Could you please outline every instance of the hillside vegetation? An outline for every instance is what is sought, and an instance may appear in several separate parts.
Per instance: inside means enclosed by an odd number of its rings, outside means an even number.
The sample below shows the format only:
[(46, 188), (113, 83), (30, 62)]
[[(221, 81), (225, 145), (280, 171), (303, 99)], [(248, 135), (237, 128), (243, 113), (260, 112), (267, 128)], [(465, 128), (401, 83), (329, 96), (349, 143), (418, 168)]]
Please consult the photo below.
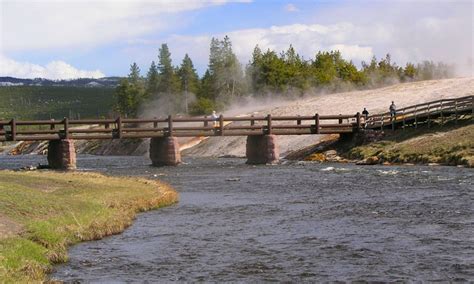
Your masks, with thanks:
[(245, 102), (250, 99), (293, 100), (308, 94), (330, 93), (353, 90), (371, 89), (401, 82), (410, 82), (453, 77), (453, 66), (438, 62), (426, 61), (415, 63), (408, 62), (403, 66), (399, 66), (388, 53), (383, 59), (374, 57), (368, 62), (362, 62), (360, 68), (348, 60), (339, 50), (325, 51), (313, 50), (314, 57), (306, 58), (296, 52), (291, 43), (287, 50), (281, 51), (268, 49), (263, 51), (257, 44), (247, 65), (240, 63), (234, 51), (230, 38), (226, 35), (223, 39), (212, 38), (210, 43), (208, 68), (200, 78), (191, 59), (187, 53), (179, 66), (172, 62), (171, 51), (166, 43), (162, 44), (158, 51), (158, 62), (152, 61), (146, 75), (141, 71), (137, 63), (132, 63), (127, 78), (122, 79), (117, 89), (117, 100), (116, 109), (121, 113), (130, 117), (140, 116), (144, 111), (155, 116), (181, 113), (201, 115), (210, 113), (214, 110), (225, 111), (237, 103)]
[(72, 87), (18, 86), (11, 87), (0, 87), (0, 119), (9, 119), (13, 118), (22, 119), (60, 119), (64, 117), (77, 118), (95, 118), (105, 116), (111, 112), (114, 101), (114, 89), (108, 88)]

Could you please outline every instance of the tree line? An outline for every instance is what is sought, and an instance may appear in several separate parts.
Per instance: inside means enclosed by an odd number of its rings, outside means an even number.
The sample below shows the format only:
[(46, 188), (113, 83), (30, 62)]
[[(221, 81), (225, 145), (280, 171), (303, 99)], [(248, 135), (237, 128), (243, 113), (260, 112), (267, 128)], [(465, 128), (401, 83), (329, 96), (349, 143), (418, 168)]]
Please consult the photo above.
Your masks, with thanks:
[(152, 102), (159, 108), (162, 114), (208, 114), (214, 110), (223, 110), (232, 103), (249, 96), (260, 97), (291, 97), (319, 91), (334, 92), (355, 89), (364, 89), (378, 87), (400, 82), (446, 78), (453, 76), (453, 67), (440, 62), (424, 61), (417, 64), (408, 62), (404, 67), (397, 65), (388, 53), (384, 58), (378, 59), (374, 56), (370, 62), (362, 62), (360, 69), (351, 62), (344, 59), (340, 51), (318, 51), (313, 58), (307, 60), (297, 53), (291, 44), (286, 51), (279, 53), (269, 49), (263, 52), (258, 45), (254, 48), (251, 60), (245, 67), (240, 64), (232, 48), (232, 43), (227, 35), (222, 39), (212, 38), (210, 45), (209, 65), (202, 77), (198, 75), (190, 57), (186, 54), (178, 67), (173, 65), (168, 45), (163, 43), (159, 49), (158, 62), (152, 61), (145, 76), (141, 75), (140, 69), (136, 63), (131, 64), (130, 71), (127, 77), (121, 80), (115, 92), (116, 98), (115, 110), (128, 117), (136, 117), (142, 109)]

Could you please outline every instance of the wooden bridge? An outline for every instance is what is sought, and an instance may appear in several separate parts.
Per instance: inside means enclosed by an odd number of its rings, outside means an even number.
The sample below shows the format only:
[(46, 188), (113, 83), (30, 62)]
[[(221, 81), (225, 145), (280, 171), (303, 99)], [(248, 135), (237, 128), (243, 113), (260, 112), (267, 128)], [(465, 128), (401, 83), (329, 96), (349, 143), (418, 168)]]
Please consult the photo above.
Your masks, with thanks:
[(397, 109), (395, 116), (391, 116), (390, 112), (369, 116), (367, 119), (363, 118), (364, 122), (364, 127), (372, 129), (382, 129), (392, 128), (390, 129), (400, 128), (404, 129), (406, 126), (411, 125), (416, 128), (422, 124), (427, 125), (429, 128), (434, 119), (440, 119), (443, 125), (446, 117), (454, 115), (454, 120), (456, 124), (459, 116), (467, 113), (474, 114), (474, 95), (449, 99), (443, 99)]
[(440, 100), (399, 109), (394, 117), (387, 113), (373, 115), (366, 118), (359, 114), (341, 115), (321, 115), (317, 113), (311, 116), (257, 116), (225, 117), (221, 115), (216, 119), (208, 117), (175, 117), (143, 119), (128, 119), (119, 117), (115, 119), (95, 119), (73, 120), (66, 118), (59, 120), (38, 120), (22, 121), (14, 119), (6, 121), (0, 121), (0, 142), (7, 141), (40, 141), (49, 140), (48, 153), (48, 162), (52, 168), (76, 168), (74, 140), (145, 138), (151, 138), (150, 145), (150, 155), (153, 165), (175, 165), (181, 162), (177, 137), (222, 136), (247, 136), (247, 153), (248, 162), (253, 164), (268, 163), (279, 159), (279, 155), (275, 135), (339, 134), (353, 133), (365, 128), (378, 129), (404, 127), (409, 124), (430, 123), (433, 119), (453, 114), (457, 117), (465, 112), (474, 112), (474, 95), (460, 98)]

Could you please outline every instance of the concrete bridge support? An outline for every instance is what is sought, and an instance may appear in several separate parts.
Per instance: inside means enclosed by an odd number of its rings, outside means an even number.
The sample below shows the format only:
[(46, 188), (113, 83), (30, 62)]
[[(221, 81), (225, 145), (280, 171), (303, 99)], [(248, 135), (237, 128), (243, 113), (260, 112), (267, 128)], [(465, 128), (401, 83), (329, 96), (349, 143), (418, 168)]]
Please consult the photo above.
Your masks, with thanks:
[(48, 153), (47, 158), (49, 166), (53, 169), (68, 170), (76, 169), (76, 154), (75, 150), (74, 141), (70, 139), (66, 139), (62, 140), (53, 140), (49, 141), (48, 148)]
[(278, 148), (276, 135), (258, 135), (256, 136), (248, 136), (247, 139), (246, 150), (247, 164), (265, 164), (275, 162), (279, 160), (279, 152)]
[(178, 139), (175, 137), (156, 137), (150, 139), (150, 146), (149, 153), (151, 161), (153, 166), (175, 166), (181, 163), (181, 155), (180, 155)]

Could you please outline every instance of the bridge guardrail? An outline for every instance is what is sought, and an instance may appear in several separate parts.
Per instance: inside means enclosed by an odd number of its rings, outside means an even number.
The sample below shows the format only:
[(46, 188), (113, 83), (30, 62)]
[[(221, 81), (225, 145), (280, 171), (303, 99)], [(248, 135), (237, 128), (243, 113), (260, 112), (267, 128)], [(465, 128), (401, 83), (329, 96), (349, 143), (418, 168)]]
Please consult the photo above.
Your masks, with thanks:
[(397, 110), (394, 118), (392, 118), (390, 112), (383, 113), (369, 116), (364, 122), (366, 124), (366, 128), (380, 128), (382, 129), (386, 126), (392, 125), (394, 123), (401, 123), (405, 124), (406, 121), (415, 121), (416, 125), (417, 120), (423, 118), (427, 119), (428, 123), (430, 123), (432, 118), (439, 116), (443, 117), (443, 115), (454, 113), (457, 117), (458, 113), (465, 112), (470, 110), (474, 115), (474, 95), (450, 99), (443, 99), (405, 107)]
[[(132, 138), (147, 138), (169, 136), (183, 137), (206, 136), (240, 136), (272, 134), (281, 135), (293, 135), (339, 133), (348, 133), (360, 128), (360, 115), (322, 115), (316, 114), (312, 116), (261, 116), (227, 117), (221, 116), (216, 120), (210, 117), (178, 117), (135, 119), (130, 119), (118, 117), (117, 119), (96, 119), (70, 120), (66, 117), (62, 120), (38, 120), (18, 121), (14, 119), (7, 121), (0, 121), (0, 141), (24, 141), (70, 139), (109, 139)], [(40, 129), (31, 129), (36, 126)]]

